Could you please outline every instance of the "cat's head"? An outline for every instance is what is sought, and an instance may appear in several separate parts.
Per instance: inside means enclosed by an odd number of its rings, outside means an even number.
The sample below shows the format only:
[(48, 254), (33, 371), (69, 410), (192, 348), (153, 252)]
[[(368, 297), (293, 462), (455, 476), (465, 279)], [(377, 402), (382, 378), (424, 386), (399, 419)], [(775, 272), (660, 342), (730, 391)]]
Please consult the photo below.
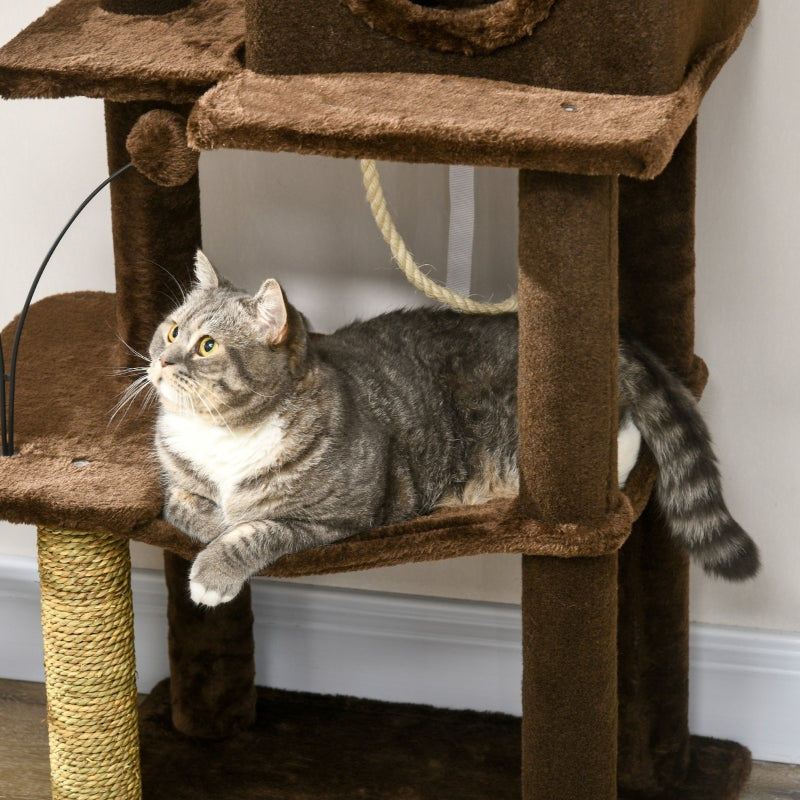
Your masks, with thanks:
[(164, 409), (200, 416), (227, 426), (246, 424), (293, 393), (295, 385), (305, 372), (307, 329), (302, 315), (288, 303), (278, 281), (267, 279), (253, 297), (237, 289), (221, 276), (202, 252), (198, 251), (195, 263), (195, 283), (183, 302), (157, 327), (150, 346), (148, 376)]

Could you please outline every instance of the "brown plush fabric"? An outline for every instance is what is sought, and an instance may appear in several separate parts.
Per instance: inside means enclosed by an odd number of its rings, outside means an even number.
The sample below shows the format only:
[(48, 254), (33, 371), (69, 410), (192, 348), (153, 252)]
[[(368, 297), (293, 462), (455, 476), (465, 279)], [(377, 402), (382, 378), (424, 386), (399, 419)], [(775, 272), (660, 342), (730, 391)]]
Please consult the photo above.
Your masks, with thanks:
[(654, 96), (625, 96), (539, 88), (478, 78), (441, 75), (358, 73), (323, 75), (267, 76), (245, 71), (219, 83), (195, 104), (189, 123), (189, 144), (199, 149), (229, 148), (293, 152), (402, 161), (513, 167), (594, 175), (622, 174), (639, 178), (652, 178), (665, 168), (678, 141), (693, 120), (706, 89), (738, 43), (743, 27), (734, 37), (706, 51), (674, 93)]
[(256, 714), (256, 691), (254, 683), (254, 647), (250, 590), (249, 585), (231, 602), (212, 609), (198, 607), (190, 599), (188, 593), (189, 563), (165, 550), (164, 566), (169, 595), (169, 640), (171, 713), (174, 729), (188, 736), (212, 739), (232, 736), (253, 726)]
[[(19, 350), (15, 415), (15, 445), (20, 455), (0, 459), (0, 516), (10, 521), (94, 531), (105, 530), (122, 533), (147, 522), (160, 512), (163, 497), (155, 479), (142, 480), (142, 455), (150, 445), (150, 433), (136, 413), (111, 421), (112, 407), (129, 381), (114, 374), (127, 364), (119, 349), (113, 295), (83, 292), (72, 295), (48, 297), (31, 307)], [(9, 324), (2, 334), (7, 366), (14, 327)], [(84, 467), (75, 462), (89, 462)]]
[(687, 377), (692, 367), (694, 335), (694, 269), (696, 140), (697, 126), (693, 122), (680, 142), (667, 169), (650, 183), (622, 178), (620, 182), (620, 291), (621, 321), (627, 328), (651, 347), (682, 377)]
[[(431, 73), (489, 79), (490, 83), (473, 85), (477, 93), (456, 118), (462, 126), (463, 162), (569, 170), (567, 153), (574, 151), (571, 171), (653, 175), (659, 168), (652, 163), (665, 154), (694, 115), (699, 97), (738, 41), (756, 7), (755, 0), (723, 3), (691, 0), (687, 9), (637, 11), (622, 24), (626, 4), (600, 15), (591, 0), (558, 0), (552, 13), (527, 41), (552, 41), (559, 56), (522, 57), (522, 64), (566, 70), (563, 76), (519, 76), (512, 70), (492, 71), (495, 58), (515, 48), (504, 48), (486, 59), (437, 54), (444, 61), (426, 66), (419, 47), (411, 44), (413, 56), (398, 60), (392, 53), (393, 38), (375, 32), (336, 0), (300, 6), (289, 0), (286, 10), (277, 2), (250, 10), (249, 19), (254, 27), (247, 53), (252, 66), (270, 73), (393, 72), (377, 81), (365, 74), (363, 86), (354, 88), (362, 102), (335, 112), (340, 124), (350, 125), (337, 138), (317, 143), (300, 129), (270, 143), (267, 133), (262, 144), (224, 139), (222, 129), (213, 145), (279, 149), (287, 147), (306, 152), (452, 162), (460, 137), (443, 125), (444, 142), (436, 145), (435, 127), (412, 130), (402, 124), (394, 131), (390, 109), (380, 113), (380, 96), (398, 86), (398, 101), (410, 96), (413, 108), (432, 112), (436, 102), (448, 99), (442, 94), (426, 94), (427, 83), (400, 78), (402, 73)], [(186, 8), (164, 16), (109, 15), (92, 0), (64, 0), (0, 51), (0, 94), (11, 97), (51, 97), (80, 94), (117, 100), (162, 99), (177, 102), (193, 99), (218, 80), (241, 72), (237, 55), (245, 33), (241, 5), (234, 0), (196, 0)], [(607, 101), (610, 105), (577, 95), (584, 103), (584, 122), (572, 120), (564, 127), (561, 102), (575, 103), (575, 97), (512, 91), (505, 82), (557, 88), (570, 92), (677, 93), (672, 104)], [(523, 131), (496, 131), (497, 118), (515, 119), (514, 106), (523, 103), (518, 118), (527, 124), (545, 114), (556, 127), (526, 140)], [(316, 82), (291, 82), (290, 108), (311, 89), (340, 105), (337, 84), (319, 78)], [(387, 153), (365, 146), (365, 133), (347, 119), (361, 113), (363, 125), (384, 123)], [(330, 30), (321, 22), (327, 8), (344, 27), (331, 44), (315, 46), (313, 35)], [(611, 163), (599, 165), (596, 152), (586, 165), (586, 135), (596, 129), (601, 140), (593, 139), (595, 150), (611, 149)], [(586, 45), (563, 47), (563, 40), (574, 44), (576, 29), (603, 54), (593, 58)], [(637, 43), (628, 60), (620, 57), (622, 31)], [(656, 65), (672, 64), (657, 81), (637, 60)], [(684, 76), (689, 62), (704, 57), (707, 63), (704, 76), (694, 67), (691, 81)], [(363, 33), (384, 37), (379, 46), (355, 44)], [(263, 35), (271, 37), (261, 56), (276, 62), (260, 65), (257, 45)], [(352, 64), (336, 48), (354, 46), (358, 64)], [(478, 115), (487, 132), (472, 146)], [(297, 15), (312, 14), (313, 26), (299, 26)], [(512, 154), (493, 155), (508, 137)], [(470, 69), (452, 69), (453, 59), (463, 59)], [(280, 88), (277, 84), (260, 84), (262, 94)], [(474, 84), (447, 84), (460, 91)], [(322, 57), (334, 59), (335, 64), (317, 64)], [(586, 4), (586, 9), (569, 8), (570, 2)], [(363, 100), (371, 98), (379, 106), (373, 110)], [(544, 149), (550, 162), (537, 161)], [(486, 115), (480, 111), (482, 104), (493, 110)], [(212, 146), (208, 129), (204, 146)], [(254, 123), (243, 119), (241, 125), (252, 128)], [(239, 92), (238, 81), (229, 91)]]
[(663, 525), (657, 508), (649, 505), (619, 555), (619, 610), (618, 635), (619, 714), (618, 769), (620, 786), (643, 795), (671, 790), (682, 783), (689, 768), (688, 688), (689, 653), (688, 584), (688, 557), (675, 546)]
[(533, 517), (547, 521), (600, 521), (616, 504), (619, 493), (615, 465), (618, 418), (617, 395), (617, 179), (521, 171), (519, 181), (519, 322), (520, 328), (518, 392), (519, 428), (520, 503)]
[[(520, 719), (509, 715), (439, 709), (423, 706), (298, 693), (261, 688), (258, 695), (258, 721), (253, 729), (221, 742), (190, 739), (174, 731), (170, 723), (169, 684), (158, 684), (141, 706), (143, 800), (260, 800), (274, 797), (283, 800), (355, 800), (520, 800)], [(623, 800), (734, 800), (750, 771), (747, 750), (733, 743), (693, 737), (690, 772), (677, 790), (662, 794), (619, 792)], [(581, 800), (597, 800), (588, 794), (578, 795)]]
[[(689, 644), (688, 589), (688, 558), (672, 542), (656, 506), (649, 507), (634, 527), (633, 534), (620, 552), (618, 648), (619, 672), (619, 783), (635, 797), (667, 792), (681, 785), (689, 766), (688, 689)], [(683, 376), (692, 360), (694, 321), (694, 217), (696, 130), (694, 124), (683, 138), (666, 170), (653, 181), (620, 180), (620, 311), (623, 324), (646, 342)]]
[[(294, 0), (247, 0), (246, 65), (253, 71), (276, 75), (293, 75), (353, 72), (418, 73), (480, 77), (498, 81), (587, 92), (607, 92), (621, 94), (661, 94), (675, 91), (681, 84), (691, 61), (707, 48), (732, 36), (754, 13), (756, 0), (617, 0), (598, 6), (597, 0), (555, 0), (546, 19), (537, 24), (532, 34), (485, 56), (471, 56), (456, 52), (443, 53), (397, 38), (408, 33), (410, 39), (425, 36), (440, 46), (449, 38), (430, 21), (423, 33), (414, 22), (423, 16), (437, 17), (432, 11), (419, 11), (417, 3), (382, 0), (359, 4), (359, 8), (373, 7), (369, 14), (383, 29), (393, 26), (390, 34), (374, 29), (338, 0), (317, 0), (313, 3), (298, 3)], [(542, 7), (536, 0), (514, 3), (504, 0), (491, 9), (466, 9), (441, 11), (439, 15), (452, 21), (482, 14), (502, 18), (510, 5)]]
[(185, 7), (189, 4), (190, 0), (101, 0), (100, 5), (103, 10), (114, 13), (143, 15), (166, 14)]
[(63, 0), (0, 50), (0, 95), (7, 97), (59, 97), (82, 95), (122, 101), (152, 99), (179, 103), (192, 101), (216, 81), (241, 69), (237, 56), (244, 39), (244, 17), (242, 3), (237, 0), (194, 0), (185, 8), (163, 15), (139, 16), (109, 13), (101, 8), (97, 0)]
[(162, 187), (183, 186), (197, 173), (199, 155), (197, 151), (189, 149), (186, 139), (186, 118), (175, 112), (164, 109), (156, 109), (142, 115), (134, 125), (126, 140), (126, 148), (134, 166), (138, 171), (152, 182)]
[[(129, 169), (110, 185), (116, 279), (117, 331), (121, 340), (129, 347), (128, 358), (131, 364), (141, 366), (144, 362), (133, 351), (146, 355), (154, 330), (168, 312), (181, 302), (183, 289), (192, 281), (194, 257), (201, 242), (199, 179), (196, 171), (181, 185), (165, 187), (156, 184), (135, 169)], [(132, 131), (135, 142), (137, 128), (144, 124), (141, 119), (152, 119), (155, 103), (116, 103), (107, 101), (105, 105), (109, 172), (114, 172), (129, 161), (128, 145)], [(188, 107), (156, 106), (159, 120), (166, 114), (185, 118)]]
[(451, 3), (451, 7), (422, 5), (404, 0), (386, 0), (376, 3), (369, 0), (343, 0), (343, 4), (371, 27), (386, 34), (442, 52), (458, 52), (469, 55), (490, 53), (530, 35), (537, 24), (547, 16), (555, 0), (501, 0), (491, 3)]
[[(224, 76), (238, 76), (230, 85), (218, 88), (205, 102), (195, 122), (196, 145), (275, 149), (408, 160), (485, 164), (600, 174), (625, 174), (649, 178), (665, 166), (673, 146), (693, 117), (702, 94), (740, 38), (755, 8), (755, 1), (681, 0), (690, 7), (631, 11), (625, 3), (602, 15), (589, 0), (559, 0), (548, 18), (524, 42), (551, 42), (559, 58), (522, 56), (520, 65), (564, 68), (563, 76), (518, 75), (518, 68), (494, 70), (495, 61), (520, 46), (506, 47), (486, 59), (435, 53), (445, 61), (426, 65), (420, 46), (410, 45), (413, 57), (381, 61), (399, 39), (375, 32), (337, 0), (328, 0), (308, 6), (277, 0), (249, 7), (248, 64), (261, 71), (299, 74), (292, 78), (260, 82), (242, 71), (236, 55), (244, 34), (241, 6), (233, 0), (195, 0), (189, 7), (163, 16), (108, 15), (91, 0), (64, 0), (0, 51), (0, 93), (9, 96), (57, 96), (83, 94), (118, 100), (148, 99), (189, 100)], [(337, 47), (357, 46), (359, 65), (352, 64), (330, 44), (315, 47), (313, 35), (332, 31)], [(668, 93), (664, 98), (599, 97), (585, 92)], [(502, 16), (506, 8), (531, 9), (535, 4), (504, 0), (491, 11)], [(665, 72), (657, 78), (636, 65), (638, 58)], [(574, 30), (582, 30), (582, 47), (563, 47), (563, 41), (574, 42)], [(470, 16), (487, 12), (479, 8), (440, 13)], [(303, 73), (348, 72), (364, 75), (308, 76)], [(354, 45), (363, 35), (383, 37), (380, 41)], [(624, 57), (623, 33), (630, 38), (632, 51)], [(330, 11), (337, 26), (327, 28), (322, 19)], [(314, 17), (311, 27), (298, 24), (304, 13)], [(453, 60), (465, 59), (470, 69), (453, 68)], [(317, 60), (335, 57), (336, 69)], [(598, 47), (603, 57), (593, 57), (590, 46)], [(565, 111), (562, 104), (578, 107), (576, 112)], [(540, 87), (559, 87), (555, 94)]]
[(523, 558), (522, 615), (523, 655), (522, 784), (524, 800), (617, 800), (617, 661), (616, 657), (617, 579), (617, 555), (600, 558), (554, 559), (527, 556)]
[[(521, 171), (519, 179), (519, 428), (520, 506), (536, 519), (600, 522), (617, 501), (616, 446), (618, 422), (617, 393), (617, 178)], [(617, 695), (616, 628), (617, 555), (600, 558), (557, 559), (527, 557), (523, 559), (523, 714), (522, 783), (524, 800), (616, 800)]]

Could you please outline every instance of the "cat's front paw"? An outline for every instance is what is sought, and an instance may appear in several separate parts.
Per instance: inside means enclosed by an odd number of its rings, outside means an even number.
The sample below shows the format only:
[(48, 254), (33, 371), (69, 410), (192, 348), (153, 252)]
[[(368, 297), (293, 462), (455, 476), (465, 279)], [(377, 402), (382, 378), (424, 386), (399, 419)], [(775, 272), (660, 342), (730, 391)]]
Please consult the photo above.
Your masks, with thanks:
[(165, 493), (165, 502), (163, 510), (163, 519), (196, 540), (204, 543), (208, 543), (218, 537), (223, 530), (223, 522), (221, 513), (219, 508), (213, 501), (188, 491), (177, 485), (171, 485)]
[(190, 595), (193, 602), (206, 607), (213, 607), (232, 600), (241, 590), (249, 575), (240, 573), (225, 562), (218, 548), (209, 546), (197, 556), (190, 571), (189, 582)]

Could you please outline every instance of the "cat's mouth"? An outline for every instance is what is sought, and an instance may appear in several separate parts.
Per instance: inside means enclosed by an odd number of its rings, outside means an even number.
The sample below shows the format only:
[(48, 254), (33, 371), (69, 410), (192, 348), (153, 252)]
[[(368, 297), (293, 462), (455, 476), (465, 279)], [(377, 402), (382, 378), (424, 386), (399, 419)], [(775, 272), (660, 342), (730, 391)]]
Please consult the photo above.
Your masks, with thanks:
[(156, 390), (161, 400), (164, 400), (173, 405), (180, 406), (180, 395), (165, 375), (164, 368), (158, 361), (152, 361), (148, 370), (148, 377), (151, 383)]

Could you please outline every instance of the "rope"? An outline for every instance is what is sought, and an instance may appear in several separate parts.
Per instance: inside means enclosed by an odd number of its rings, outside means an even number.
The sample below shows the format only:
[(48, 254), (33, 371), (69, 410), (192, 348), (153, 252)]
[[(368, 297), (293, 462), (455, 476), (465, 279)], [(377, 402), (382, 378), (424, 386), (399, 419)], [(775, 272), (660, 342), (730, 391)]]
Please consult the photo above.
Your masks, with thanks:
[(38, 537), (52, 791), (54, 800), (141, 800), (141, 791), (130, 569), (128, 542), (108, 534), (91, 534), (41, 528)]
[(489, 303), (475, 301), (442, 286), (423, 273), (408, 250), (394, 223), (388, 210), (380, 181), (380, 177), (374, 160), (361, 160), (361, 167), (366, 196), (376, 223), (384, 239), (387, 243), (398, 266), (405, 274), (410, 283), (429, 297), (462, 312), (477, 314), (497, 314), (515, 311), (519, 308), (516, 294), (501, 303)]

